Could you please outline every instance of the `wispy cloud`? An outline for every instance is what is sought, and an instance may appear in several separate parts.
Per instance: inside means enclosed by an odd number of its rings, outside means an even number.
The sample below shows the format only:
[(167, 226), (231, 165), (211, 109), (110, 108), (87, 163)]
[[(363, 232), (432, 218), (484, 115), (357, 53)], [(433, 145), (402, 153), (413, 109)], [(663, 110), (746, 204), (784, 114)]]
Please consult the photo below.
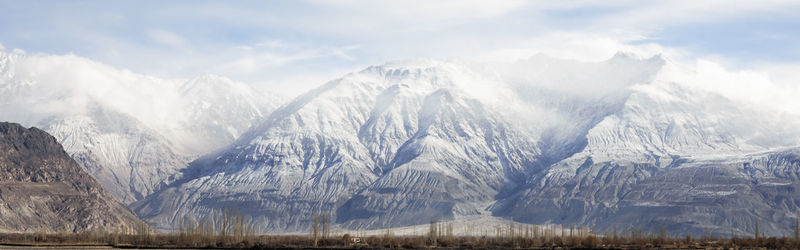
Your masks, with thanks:
[(148, 38), (155, 42), (159, 44), (165, 45), (177, 49), (184, 49), (187, 45), (185, 39), (179, 35), (175, 33), (159, 29), (151, 29), (146, 32)]

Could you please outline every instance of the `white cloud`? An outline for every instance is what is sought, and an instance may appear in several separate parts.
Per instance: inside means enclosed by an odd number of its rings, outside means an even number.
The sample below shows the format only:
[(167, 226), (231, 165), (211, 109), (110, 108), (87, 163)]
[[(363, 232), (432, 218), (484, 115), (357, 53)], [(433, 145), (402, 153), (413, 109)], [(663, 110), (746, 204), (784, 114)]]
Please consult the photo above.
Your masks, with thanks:
[(158, 29), (151, 29), (146, 32), (148, 37), (153, 41), (160, 44), (172, 47), (178, 49), (183, 49), (187, 47), (186, 40), (179, 35), (175, 33), (164, 30)]
[(355, 58), (348, 53), (352, 51), (356, 50), (360, 47), (356, 45), (336, 47), (317, 47), (305, 46), (298, 44), (291, 44), (278, 40), (270, 40), (265, 42), (259, 42), (254, 44), (233, 46), (231, 50), (227, 50), (220, 54), (226, 56), (215, 59), (215, 62), (219, 65), (209, 65), (210, 69), (214, 69), (229, 73), (251, 73), (268, 68), (290, 64), (298, 61), (334, 57), (351, 61)]
[(632, 40), (622, 40), (611, 37), (598, 35), (590, 35), (581, 33), (559, 32), (529, 39), (519, 43), (516, 48), (505, 48), (488, 52), (477, 57), (478, 60), (495, 61), (510, 61), (524, 59), (528, 58), (536, 54), (543, 53), (554, 57), (568, 59), (574, 59), (582, 61), (600, 61), (608, 59), (618, 52), (626, 52), (639, 55), (646, 57), (664, 53), (669, 50), (657, 44), (651, 43), (635, 46), (629, 44)]
[(763, 72), (767, 74), (771, 82), (781, 85), (788, 86), (796, 86), (800, 87), (800, 63), (785, 63), (763, 62), (758, 62), (753, 65), (752, 70), (758, 72)]
[[(694, 64), (674, 64), (662, 70), (660, 80), (668, 82), (673, 82), (681, 84), (688, 88), (719, 94), (731, 100), (745, 103), (754, 107), (762, 108), (764, 112), (777, 111), (793, 115), (800, 115), (800, 99), (796, 98), (800, 95), (800, 84), (782, 84), (773, 80), (773, 73), (766, 71), (754, 69), (733, 71), (725, 68), (717, 62), (702, 59), (698, 59)], [(800, 76), (800, 73), (790, 73), (795, 76)]]
[(161, 79), (116, 68), (71, 54), (61, 56), (41, 54), (24, 55), (14, 52), (17, 56), (10, 71), (11, 75), (0, 83), (5, 84), (25, 83), (30, 84), (30, 88), (21, 88), (19, 96), (10, 96), (1, 104), (30, 106), (30, 110), (36, 112), (14, 112), (13, 109), (0, 112), (8, 119), (33, 124), (54, 114), (79, 114), (86, 111), (89, 105), (95, 102), (115, 108), (127, 114), (157, 126), (164, 126), (184, 117), (176, 110), (178, 106), (171, 102), (177, 101), (179, 81)]
[(494, 1), (472, 0), (453, 0), (431, 1), (420, 0), (400, 1), (366, 1), (352, 0), (350, 1), (309, 1), (313, 4), (319, 5), (324, 7), (338, 9), (375, 17), (380, 17), (379, 21), (398, 21), (405, 22), (409, 21), (418, 22), (431, 22), (458, 19), (464, 19), (487, 18), (501, 15), (514, 10), (530, 3), (529, 2), (518, 0)]

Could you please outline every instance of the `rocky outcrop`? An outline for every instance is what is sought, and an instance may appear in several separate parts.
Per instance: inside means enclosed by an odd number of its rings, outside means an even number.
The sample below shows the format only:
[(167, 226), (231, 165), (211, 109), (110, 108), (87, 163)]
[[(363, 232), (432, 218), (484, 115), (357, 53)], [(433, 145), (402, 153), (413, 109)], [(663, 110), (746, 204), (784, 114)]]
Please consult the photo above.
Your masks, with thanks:
[(27, 129), (18, 124), (2, 122), (0, 126), (0, 231), (11, 232), (29, 232), (45, 230), (52, 232), (110, 231), (132, 229), (140, 221), (130, 210), (112, 198), (105, 190), (68, 155), (54, 137), (37, 128)]

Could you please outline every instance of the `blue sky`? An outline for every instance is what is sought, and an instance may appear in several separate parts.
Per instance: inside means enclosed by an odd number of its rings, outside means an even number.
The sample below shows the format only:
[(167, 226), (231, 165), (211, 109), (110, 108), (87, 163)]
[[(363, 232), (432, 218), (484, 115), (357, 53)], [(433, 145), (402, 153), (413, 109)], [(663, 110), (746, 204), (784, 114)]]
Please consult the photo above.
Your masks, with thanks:
[(585, 60), (601, 60), (619, 50), (632, 50), (646, 53), (663, 53), (676, 60), (711, 58), (729, 67), (787, 72), (794, 71), (800, 63), (800, 2), (779, 1), (417, 1), (26, 1), (0, 1), (0, 42), (7, 50), (20, 49), (29, 53), (74, 54), (136, 72), (171, 78), (187, 78), (207, 72), (290, 94), (295, 94), (351, 71), (392, 60), (422, 57), (480, 60), (511, 60), (526, 57), (539, 52)]

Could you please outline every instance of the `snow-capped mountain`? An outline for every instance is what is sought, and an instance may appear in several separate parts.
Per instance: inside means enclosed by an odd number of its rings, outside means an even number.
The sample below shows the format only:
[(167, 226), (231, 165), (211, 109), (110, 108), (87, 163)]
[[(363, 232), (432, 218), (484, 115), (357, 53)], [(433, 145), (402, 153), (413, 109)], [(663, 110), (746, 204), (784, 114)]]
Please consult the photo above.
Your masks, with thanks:
[[(688, 85), (670, 81), (670, 74), (677, 74), (676, 65), (666, 65), (650, 84), (633, 86), (631, 94), (619, 109), (605, 117), (586, 133), (587, 145), (581, 151), (552, 165), (539, 175), (533, 175), (525, 187), (497, 203), (492, 211), (498, 216), (508, 216), (523, 222), (591, 225), (601, 230), (636, 227), (648, 230), (658, 230), (662, 227), (675, 231), (701, 233), (708, 229), (716, 234), (745, 234), (754, 230), (756, 223), (760, 223), (762, 232), (777, 235), (788, 232), (798, 216), (796, 202), (800, 200), (800, 194), (791, 191), (800, 183), (798, 176), (798, 152), (796, 148), (800, 142), (798, 134), (799, 117), (762, 107), (754, 107), (714, 92), (699, 90)], [(693, 73), (679, 72), (684, 75)]]
[[(199, 219), (214, 209), (236, 207), (253, 219), (263, 231), (305, 231), (314, 213), (331, 213), (338, 225), (347, 228), (378, 228), (419, 224), (474, 215), (502, 216), (525, 222), (578, 224), (587, 226), (652, 229), (662, 225), (675, 230), (701, 231), (711, 225), (734, 227), (741, 233), (750, 230), (753, 223), (719, 221), (715, 214), (728, 212), (728, 204), (706, 202), (717, 194), (728, 194), (732, 190), (720, 191), (724, 182), (740, 186), (737, 193), (751, 198), (771, 191), (753, 184), (776, 179), (782, 185), (796, 185), (792, 147), (798, 146), (797, 116), (776, 111), (764, 113), (761, 107), (685, 82), (674, 76), (699, 74), (658, 56), (642, 59), (621, 53), (604, 62), (581, 62), (538, 56), (512, 64), (480, 64), (457, 61), (416, 60), (391, 63), (352, 73), (301, 96), (275, 112), (262, 124), (246, 133), (228, 148), (196, 161), (179, 181), (132, 206), (137, 213), (165, 229), (185, 218)], [(677, 216), (671, 221), (648, 214), (648, 209), (632, 209), (633, 204), (666, 204), (672, 202), (700, 210), (670, 210)], [(757, 214), (770, 234), (788, 230), (788, 224), (767, 218), (768, 206), (759, 205), (737, 215)], [(781, 191), (770, 195), (793, 200), (791, 192)], [(787, 211), (771, 213), (792, 219), (798, 215)]]
[[(434, 218), (481, 213), (485, 204), (512, 180), (524, 180), (524, 168), (538, 153), (533, 141), (528, 141), (514, 125), (503, 121), (498, 114), (461, 89), (459, 79), (474, 78), (465, 67), (433, 61), (423, 61), (410, 64), (386, 65), (365, 70), (328, 83), (273, 112), (264, 124), (248, 132), (227, 149), (196, 162), (197, 174), (188, 178), (183, 184), (160, 192), (141, 204), (134, 204), (140, 214), (165, 227), (182, 219), (184, 215), (198, 219), (213, 210), (227, 206), (240, 208), (258, 221), (261, 229), (297, 231), (304, 230), (315, 211), (331, 213), (339, 222), (376, 227), (399, 217), (415, 219), (398, 222), (404, 224), (424, 223)], [(520, 141), (503, 141), (504, 136), (516, 136)]]
[(260, 122), (280, 101), (279, 97), (260, 94), (245, 85), (220, 77), (208, 75), (189, 80), (165, 80), (117, 69), (76, 56), (30, 55), (13, 52), (0, 51), (0, 120), (19, 122), (26, 126), (39, 127), (54, 135), (70, 155), (74, 158), (116, 198), (124, 203), (129, 203), (143, 198), (169, 182), (172, 176), (177, 174), (198, 156), (228, 144), (251, 126)]

